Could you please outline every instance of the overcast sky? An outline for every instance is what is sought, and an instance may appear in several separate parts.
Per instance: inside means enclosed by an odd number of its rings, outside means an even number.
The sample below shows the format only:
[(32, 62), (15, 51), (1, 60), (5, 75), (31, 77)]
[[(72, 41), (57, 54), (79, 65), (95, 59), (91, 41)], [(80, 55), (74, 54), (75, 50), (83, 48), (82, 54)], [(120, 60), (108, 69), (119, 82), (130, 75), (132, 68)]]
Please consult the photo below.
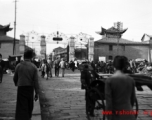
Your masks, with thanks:
[[(141, 38), (145, 32), (146, 33), (152, 35), (152, 0), (18, 0), (17, 5), (17, 31), (16, 35), (18, 39), (21, 33), (26, 33), (33, 30), (39, 33), (49, 34), (58, 30), (65, 34), (77, 34), (81, 32), (86, 33), (93, 36), (97, 40), (101, 38), (101, 36), (96, 34), (95, 31), (101, 31), (101, 26), (107, 29), (113, 26), (114, 22), (121, 21), (123, 24), (123, 28), (128, 28), (125, 34), (124, 32), (123, 38), (136, 41), (141, 41)], [(0, 24), (5, 25), (9, 23), (11, 24), (11, 27), (14, 27), (14, 0), (0, 0)], [(7, 34), (13, 37), (14, 31), (12, 31)]]

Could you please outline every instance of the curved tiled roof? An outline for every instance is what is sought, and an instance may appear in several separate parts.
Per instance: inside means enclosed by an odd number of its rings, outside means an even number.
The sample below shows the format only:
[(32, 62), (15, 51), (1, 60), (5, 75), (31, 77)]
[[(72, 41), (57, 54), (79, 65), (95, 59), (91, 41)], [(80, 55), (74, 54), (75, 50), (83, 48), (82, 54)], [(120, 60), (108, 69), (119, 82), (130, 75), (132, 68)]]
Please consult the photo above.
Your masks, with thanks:
[[(3, 35), (5, 36), (0, 36), (0, 41), (5, 41), (3, 42), (12, 41), (14, 40), (14, 38), (7, 36)], [(19, 41), (17, 38), (16, 41)]]
[(120, 35), (127, 31), (128, 28), (121, 30), (116, 29), (118, 28), (112, 27), (108, 29), (104, 29), (106, 28), (101, 27), (101, 31), (99, 32), (95, 32), (100, 35), (111, 34), (119, 34), (117, 35), (121, 34)]
[[(118, 39), (116, 38), (108, 38), (106, 37), (97, 41), (94, 42), (96, 43), (117, 43), (118, 41)], [(121, 38), (119, 40), (119, 44), (148, 44), (150, 43), (140, 42), (136, 42), (125, 39)]]
[(13, 29), (14, 28), (10, 28), (10, 24), (6, 25), (3, 25), (5, 26), (0, 25), (0, 30), (2, 30), (9, 31)]

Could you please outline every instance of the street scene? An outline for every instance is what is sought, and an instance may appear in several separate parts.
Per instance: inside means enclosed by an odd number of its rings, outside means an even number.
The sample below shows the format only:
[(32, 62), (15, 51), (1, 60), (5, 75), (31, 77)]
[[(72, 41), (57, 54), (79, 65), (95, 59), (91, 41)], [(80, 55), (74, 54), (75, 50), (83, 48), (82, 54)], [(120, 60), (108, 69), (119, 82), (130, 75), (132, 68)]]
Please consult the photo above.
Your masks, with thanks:
[(27, 1), (16, 0), (12, 1), (6, 0), (0, 0), (0, 13), (1, 17), (0, 24), (0, 120), (152, 120), (152, 32), (152, 26), (151, 7), (152, 1), (146, 0), (145, 1), (139, 0), (106, 0), (108, 1), (100, 0), (52, 0), (33, 0)]
[[(32, 118), (32, 120), (44, 120), (88, 120), (85, 111), (85, 99), (84, 94), (85, 94), (84, 90), (81, 89), (80, 77), (80, 73), (77, 69), (74, 73), (71, 71), (66, 69), (66, 73), (64, 78), (60, 76), (61, 77), (56, 77), (50, 78), (47, 80), (40, 77), (39, 82), (40, 86), (41, 84), (40, 91), (40, 105), (38, 101), (34, 103), (34, 108)], [(0, 84), (1, 93), (0, 94), (1, 107), (0, 108), (0, 120), (15, 120), (14, 115), (15, 117), (16, 97), (16, 86), (15, 88), (12, 78), (13, 80), (13, 75), (4, 75), (3, 82), (3, 84)], [(137, 120), (151, 120), (152, 118), (152, 100), (151, 102), (152, 97), (152, 93), (150, 89), (145, 86), (143, 87), (144, 91), (142, 92), (136, 91), (139, 107), (139, 112)], [(144, 112), (144, 111), (148, 111), (149, 112)], [(40, 106), (41, 104), (41, 108), (40, 110)]]

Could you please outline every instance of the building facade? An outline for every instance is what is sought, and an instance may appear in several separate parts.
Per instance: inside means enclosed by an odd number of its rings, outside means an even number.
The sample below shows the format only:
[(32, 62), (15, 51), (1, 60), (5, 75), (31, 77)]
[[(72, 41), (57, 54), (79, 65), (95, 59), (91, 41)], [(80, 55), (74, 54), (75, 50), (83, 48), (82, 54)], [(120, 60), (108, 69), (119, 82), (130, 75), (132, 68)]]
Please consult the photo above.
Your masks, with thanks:
[[(79, 60), (83, 60), (88, 59), (88, 50), (87, 45), (88, 47), (88, 42), (89, 40), (85, 37), (80, 34), (81, 35), (79, 35), (76, 37), (70, 37), (68, 43), (67, 42), (67, 47), (63, 48), (59, 47), (54, 49), (53, 52), (54, 57), (52, 58), (61, 57), (59, 58), (64, 58), (67, 60), (65, 61), (75, 60), (75, 59)], [(72, 44), (70, 43), (70, 39), (73, 39)], [(72, 51), (72, 56), (74, 57), (70, 58), (70, 57)], [(72, 45), (72, 49), (71, 47), (70, 45)]]
[[(14, 38), (7, 36), (7, 32), (11, 31), (13, 29), (9, 27), (11, 26), (10, 25), (6, 25), (4, 26), (0, 25), (0, 53), (2, 54), (3, 58), (3, 59), (7, 59), (10, 55), (13, 55), (13, 46)], [(17, 38), (15, 41), (15, 55), (19, 55), (19, 41)]]
[(121, 38), (119, 41), (119, 46), (117, 43), (117, 39), (111, 38), (106, 38), (99, 40), (95, 42), (94, 53), (95, 53), (94, 58), (94, 60), (97, 62), (101, 56), (102, 57), (103, 57), (107, 60), (105, 61), (112, 60), (113, 60), (115, 56), (119, 55), (123, 55), (127, 57), (129, 59), (135, 59), (140, 58), (144, 59), (149, 60), (149, 43), (139, 42), (135, 42), (124, 39)]
[(103, 59), (106, 61), (111, 60), (113, 60), (115, 56), (119, 55), (123, 55), (127, 57), (129, 59), (135, 59), (140, 58), (145, 59), (149, 61), (149, 56), (150, 44), (147, 42), (136, 42), (125, 39), (124, 39), (121, 37), (122, 35), (127, 29), (123, 30), (119, 30), (116, 28), (112, 27), (106, 30), (103, 27), (101, 32), (96, 32), (100, 35), (102, 35), (102, 39), (95, 41), (94, 46), (94, 58), (95, 62), (100, 61)]
[(67, 62), (68, 58), (68, 49), (66, 48), (58, 47), (54, 49), (53, 48), (53, 53), (52, 60), (55, 60), (57, 58), (64, 58)]

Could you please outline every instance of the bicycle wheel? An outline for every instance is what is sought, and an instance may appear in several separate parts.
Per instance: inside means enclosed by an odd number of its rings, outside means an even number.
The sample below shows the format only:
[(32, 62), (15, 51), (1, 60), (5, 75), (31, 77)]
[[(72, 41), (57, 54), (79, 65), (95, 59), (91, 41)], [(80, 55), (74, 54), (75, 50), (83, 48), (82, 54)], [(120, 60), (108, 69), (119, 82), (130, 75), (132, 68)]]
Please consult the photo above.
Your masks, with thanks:
[[(87, 113), (88, 120), (105, 120), (105, 115), (101, 113), (103, 112), (101, 111), (105, 111), (105, 107), (104, 98), (103, 94), (99, 92), (100, 91), (96, 88), (92, 88), (89, 92), (88, 99), (88, 105), (89, 103), (88, 108), (88, 112), (87, 110), (88, 114)], [(90, 110), (93, 110), (94, 114), (94, 116), (93, 116), (89, 114)]]

